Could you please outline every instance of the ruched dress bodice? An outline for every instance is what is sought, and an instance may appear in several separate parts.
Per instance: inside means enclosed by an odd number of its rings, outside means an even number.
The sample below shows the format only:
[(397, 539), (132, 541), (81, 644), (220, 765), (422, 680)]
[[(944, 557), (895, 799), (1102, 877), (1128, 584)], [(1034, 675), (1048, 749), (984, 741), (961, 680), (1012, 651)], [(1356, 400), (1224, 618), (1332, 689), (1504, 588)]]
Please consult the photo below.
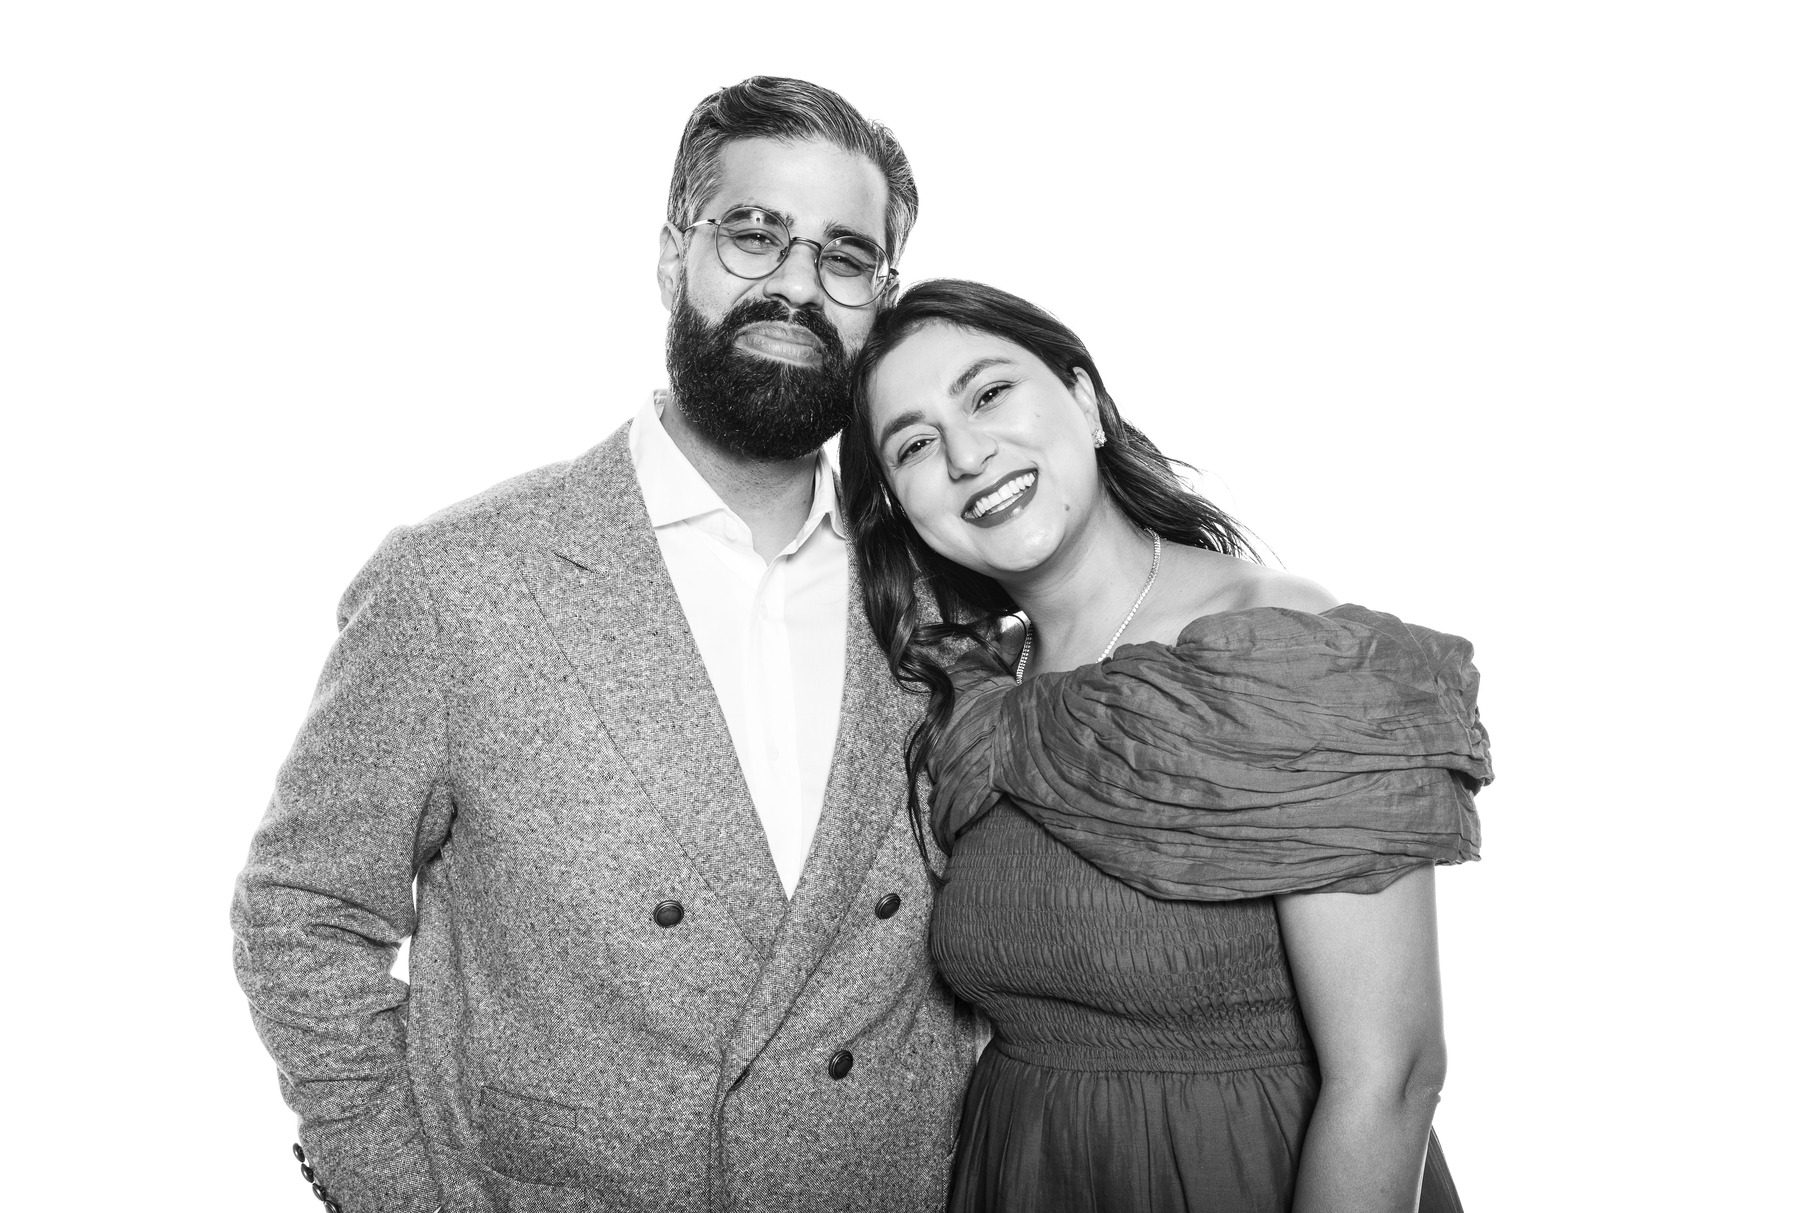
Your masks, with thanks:
[[(962, 1121), (950, 1209), (968, 1211), (1171, 1211), (1207, 1213), (1289, 1209), (1300, 1146), (1321, 1085), (1315, 1055), (1300, 1013), (1271, 894), (1294, 891), (1378, 891), (1416, 865), (1475, 859), (1478, 837), (1473, 793), (1491, 774), (1474, 702), (1476, 679), (1465, 643), (1350, 605), (1319, 616), (1272, 609), (1197, 620), (1176, 645), (1127, 645), (1105, 663), (1015, 686), (994, 661), (970, 658), (956, 670), (957, 712), (933, 750), (932, 826), (951, 859), (930, 927), (934, 958), (954, 990), (990, 1015), (995, 1035), (974, 1076)], [(1437, 1144), (1424, 1181), (1424, 1211), (1457, 1207)]]

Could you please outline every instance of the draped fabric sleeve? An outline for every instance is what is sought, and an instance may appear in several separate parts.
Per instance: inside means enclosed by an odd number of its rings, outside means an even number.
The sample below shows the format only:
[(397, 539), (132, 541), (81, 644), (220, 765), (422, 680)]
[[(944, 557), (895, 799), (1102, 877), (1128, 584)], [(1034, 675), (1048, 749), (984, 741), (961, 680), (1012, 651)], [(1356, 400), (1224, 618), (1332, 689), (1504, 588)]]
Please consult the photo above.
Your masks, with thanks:
[(1176, 644), (1125, 645), (1106, 662), (1012, 686), (1007, 678), (970, 673), (952, 724), (935, 745), (937, 835), (952, 840), (1001, 796), (1009, 796), (1049, 834), (1108, 874), (1151, 895), (1171, 899), (1222, 900), (1311, 891), (1378, 892), (1415, 865), (1475, 860), (1481, 840), (1473, 795), (1491, 776), (1487, 740), (1476, 709), (1477, 676), (1468, 642), (1350, 604), (1318, 615), (1272, 608), (1208, 616), (1189, 626)]
[(931, 751), (930, 765), (932, 833), (943, 851), (951, 854), (956, 835), (994, 806), (1001, 793), (995, 789), (992, 761), (994, 724), (1003, 701), (1015, 684), (980, 652), (963, 657), (950, 672), (957, 697), (953, 714)]

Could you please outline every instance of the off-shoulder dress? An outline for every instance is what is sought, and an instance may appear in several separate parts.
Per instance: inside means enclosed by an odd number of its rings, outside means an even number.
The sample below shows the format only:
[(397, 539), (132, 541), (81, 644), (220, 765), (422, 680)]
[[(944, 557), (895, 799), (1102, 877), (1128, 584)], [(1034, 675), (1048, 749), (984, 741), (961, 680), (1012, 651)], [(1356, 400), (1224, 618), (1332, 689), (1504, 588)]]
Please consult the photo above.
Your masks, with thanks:
[[(955, 1213), (1236, 1213), (1290, 1209), (1300, 1147), (1320, 1089), (1319, 1071), (1288, 968), (1272, 895), (1308, 891), (1377, 892), (1417, 865), (1475, 860), (1480, 840), (1473, 793), (1492, 777), (1469, 643), (1350, 604), (1317, 615), (1273, 608), (1210, 615), (1191, 624), (1175, 644), (1128, 644), (1103, 663), (1014, 683), (990, 658), (975, 654), (956, 667), (957, 710), (932, 750), (931, 829), (950, 859), (931, 925), (933, 955), (954, 990), (990, 1015), (995, 1035), (975, 1072), (964, 1107), (949, 1207)], [(1460, 1207), (1437, 1142), (1430, 1142), (1421, 1209)]]

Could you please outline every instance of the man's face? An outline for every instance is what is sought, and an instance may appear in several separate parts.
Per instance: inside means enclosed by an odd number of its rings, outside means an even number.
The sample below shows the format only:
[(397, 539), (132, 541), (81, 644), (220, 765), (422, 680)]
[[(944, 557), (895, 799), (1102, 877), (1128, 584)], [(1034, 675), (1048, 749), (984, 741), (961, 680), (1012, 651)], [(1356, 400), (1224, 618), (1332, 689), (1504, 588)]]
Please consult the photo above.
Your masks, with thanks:
[[(714, 227), (700, 226), (685, 234), (665, 225), (659, 267), (660, 291), (671, 316), (668, 357), (673, 399), (683, 418), (701, 437), (736, 455), (772, 462), (808, 455), (839, 429), (846, 418), (849, 361), (871, 329), (878, 304), (848, 308), (828, 298), (816, 270), (814, 248), (794, 244), (782, 264), (765, 279), (744, 279), (727, 270), (717, 254)], [(760, 206), (785, 218), (794, 235), (824, 243), (840, 235), (859, 234), (884, 247), (888, 190), (881, 171), (868, 160), (823, 141), (789, 142), (748, 138), (727, 144), (720, 152), (721, 185), (703, 207), (700, 218), (717, 218), (738, 206)]]

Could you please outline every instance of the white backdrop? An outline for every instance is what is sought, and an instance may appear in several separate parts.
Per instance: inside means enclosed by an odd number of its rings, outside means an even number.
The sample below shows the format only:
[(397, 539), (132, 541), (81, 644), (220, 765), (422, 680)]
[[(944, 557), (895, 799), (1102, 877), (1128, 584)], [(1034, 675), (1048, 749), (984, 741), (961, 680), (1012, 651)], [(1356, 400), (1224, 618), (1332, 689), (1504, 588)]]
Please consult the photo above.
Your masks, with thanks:
[(9, 5), (0, 21), (0, 379), (5, 421), (8, 1048), (4, 1187), (9, 1208), (315, 1209), (287, 1154), (293, 1129), (230, 972), (229, 887), (332, 636), (335, 598), (385, 532), (528, 467), (575, 455), (610, 432), (663, 377), (654, 262), (674, 141), (695, 100), (756, 71), (814, 78), (897, 130), (924, 196), (904, 273), (982, 278), (1045, 304), (1085, 336), (1123, 408), (1293, 567), (1340, 595), (1475, 639), (1499, 781), (1481, 797), (1486, 861), (1440, 875), (1451, 1072), (1438, 1126), (1473, 1210), (1791, 1208), (1812, 1198), (1790, 1173), (1812, 1122), (1811, 920), (1801, 886), (1814, 848), (1807, 563), (1816, 330), (1815, 36), (1799, 3), (1261, 5), (679, 4), (638, 17), (603, 4), (39, 3)]

